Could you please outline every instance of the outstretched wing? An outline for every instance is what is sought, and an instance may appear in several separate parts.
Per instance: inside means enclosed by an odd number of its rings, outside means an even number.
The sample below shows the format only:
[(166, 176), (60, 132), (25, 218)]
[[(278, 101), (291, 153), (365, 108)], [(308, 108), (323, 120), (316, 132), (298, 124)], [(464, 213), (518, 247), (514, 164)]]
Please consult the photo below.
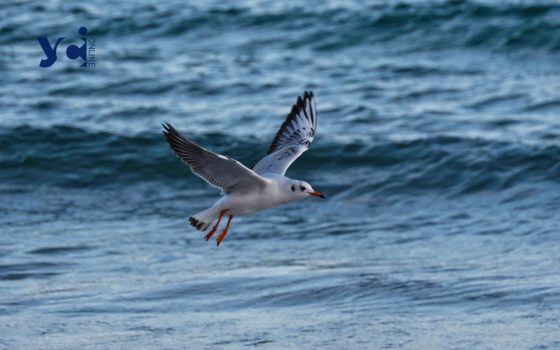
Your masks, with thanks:
[(256, 163), (253, 169), (257, 174), (274, 173), (283, 175), (291, 164), (304, 152), (308, 149), (313, 140), (317, 124), (317, 115), (314, 96), (312, 92), (305, 91), (303, 97), (298, 97), (296, 104), (292, 107), (291, 112), (287, 115), (286, 119), (279, 129), (270, 146), (266, 156)]
[(173, 151), (184, 163), (188, 165), (193, 173), (203, 179), (210, 184), (221, 189), (227, 194), (233, 191), (241, 191), (252, 188), (265, 185), (266, 180), (239, 162), (230, 158), (207, 150), (190, 141), (184, 137), (171, 125), (167, 123), (163, 123), (164, 130), (163, 133)]

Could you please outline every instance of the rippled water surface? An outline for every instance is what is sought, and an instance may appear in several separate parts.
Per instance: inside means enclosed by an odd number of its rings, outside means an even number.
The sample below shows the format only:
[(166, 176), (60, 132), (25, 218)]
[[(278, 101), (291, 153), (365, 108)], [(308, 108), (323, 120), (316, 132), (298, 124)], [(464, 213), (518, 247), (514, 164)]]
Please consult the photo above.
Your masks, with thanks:
[[(314, 4), (298, 1), (184, 2), (110, 1), (52, 2), (12, 1), (0, 3), (0, 329), (0, 349), (305, 349), (560, 349), (560, 5), (553, 1), (333, 1)], [(161, 134), (161, 122), (167, 120), (198, 143), (251, 165), (263, 154), (294, 100), (306, 89), (314, 90), (320, 120), (314, 144), (289, 170), (288, 176), (307, 180), (329, 197), (324, 201), (310, 199), (234, 220), (229, 236), (219, 249), (187, 224), (187, 216), (212, 204), (219, 193), (196, 178), (172, 155)], [(85, 26), (96, 40), (96, 67), (85, 69), (65, 57), (62, 43), (53, 67), (38, 68), (42, 53), (35, 37), (78, 39), (78, 27)]]

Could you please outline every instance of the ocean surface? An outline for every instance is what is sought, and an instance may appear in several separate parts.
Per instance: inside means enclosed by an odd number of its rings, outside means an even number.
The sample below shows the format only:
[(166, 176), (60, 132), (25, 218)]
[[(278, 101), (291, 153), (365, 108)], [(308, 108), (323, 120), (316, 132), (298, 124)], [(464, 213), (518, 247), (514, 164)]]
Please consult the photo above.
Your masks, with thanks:
[[(1, 1), (0, 7), (0, 349), (487, 349), (560, 349), (560, 4), (555, 1), (242, 1), (166, 2), (89, 0), (85, 1)], [(297, 96), (307, 89), (316, 94), (319, 128), (311, 148), (289, 170), (287, 176), (308, 181), (328, 199), (309, 199), (233, 220), (229, 235), (219, 248), (188, 225), (187, 216), (208, 207), (218, 198), (220, 192), (204, 183), (175, 158), (162, 136), (161, 122), (168, 121), (197, 143), (250, 165), (262, 156)], [(69, 43), (80, 44), (78, 29), (83, 25), (96, 40), (96, 68), (82, 68), (64, 54)], [(49, 68), (38, 67), (44, 55), (36, 37), (65, 38), (58, 48), (58, 60)]]

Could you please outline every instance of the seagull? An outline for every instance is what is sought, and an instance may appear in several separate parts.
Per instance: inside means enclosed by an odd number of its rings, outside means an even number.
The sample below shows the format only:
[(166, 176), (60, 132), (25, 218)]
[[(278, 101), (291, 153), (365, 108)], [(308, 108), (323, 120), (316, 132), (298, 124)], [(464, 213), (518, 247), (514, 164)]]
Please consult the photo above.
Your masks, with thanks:
[(265, 156), (250, 169), (241, 163), (229, 157), (208, 150), (187, 139), (168, 122), (163, 123), (163, 133), (172, 150), (180, 160), (190, 167), (191, 171), (209, 184), (222, 190), (222, 197), (211, 207), (189, 217), (190, 224), (198, 230), (205, 231), (216, 221), (204, 238), (207, 242), (218, 229), (224, 215), (228, 215), (227, 224), (216, 238), (217, 246), (221, 244), (227, 234), (234, 216), (250, 214), (283, 204), (312, 196), (326, 199), (323, 194), (314, 190), (310, 184), (304, 181), (291, 179), (284, 175), (289, 166), (308, 149), (314, 138), (317, 124), (317, 114), (313, 92), (304, 91), (303, 97), (299, 97), (276, 134)]

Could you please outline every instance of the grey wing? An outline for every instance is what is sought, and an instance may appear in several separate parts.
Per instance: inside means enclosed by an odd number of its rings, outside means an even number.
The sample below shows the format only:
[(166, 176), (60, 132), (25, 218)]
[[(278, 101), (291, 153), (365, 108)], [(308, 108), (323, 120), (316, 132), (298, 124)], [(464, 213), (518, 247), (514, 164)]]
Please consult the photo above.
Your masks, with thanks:
[(192, 172), (203, 179), (210, 184), (221, 189), (227, 194), (233, 191), (241, 191), (264, 185), (266, 180), (236, 160), (227, 157), (207, 150), (190, 141), (183, 136), (171, 125), (167, 123), (163, 123), (164, 130), (163, 133), (171, 148), (178, 157), (182, 161), (189, 166)]
[(274, 173), (284, 175), (289, 166), (302, 154), (308, 149), (314, 138), (317, 124), (317, 115), (314, 96), (312, 92), (305, 91), (303, 97), (298, 97), (296, 104), (293, 105), (291, 111), (287, 116), (273, 140), (265, 157), (264, 157), (254, 165), (253, 169), (257, 174)]

